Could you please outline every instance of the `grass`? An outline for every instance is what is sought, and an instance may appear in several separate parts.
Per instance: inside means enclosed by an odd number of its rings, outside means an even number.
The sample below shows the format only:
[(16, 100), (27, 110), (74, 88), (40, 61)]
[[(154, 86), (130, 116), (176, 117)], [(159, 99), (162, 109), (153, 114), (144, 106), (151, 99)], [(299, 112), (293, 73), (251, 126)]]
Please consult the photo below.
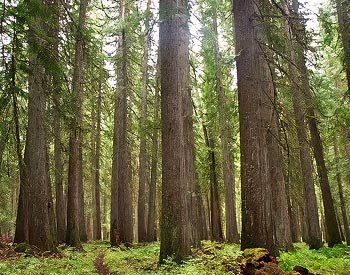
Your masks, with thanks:
[(332, 248), (324, 247), (318, 250), (309, 250), (305, 244), (299, 243), (295, 245), (296, 251), (292, 252), (282, 253), (278, 260), (281, 267), (286, 271), (290, 271), (294, 266), (299, 265), (307, 268), (310, 272), (325, 275), (350, 275), (350, 247), (343, 245), (337, 245)]
[[(79, 253), (70, 248), (62, 250), (63, 258), (37, 258), (29, 256), (24, 253), (16, 255), (5, 260), (0, 261), (0, 275), (93, 275), (97, 274), (94, 264), (95, 260), (101, 252), (104, 256), (104, 261), (113, 275), (160, 274), (207, 275), (232, 274), (239, 274), (239, 264), (241, 253), (238, 245), (227, 245), (209, 242), (205, 241), (201, 250), (193, 251), (193, 256), (187, 261), (180, 265), (176, 264), (169, 259), (163, 266), (158, 266), (159, 243), (154, 243), (129, 249), (125, 248), (111, 248), (108, 243), (102, 242), (96, 242), (84, 244), (84, 248), (85, 252)], [(311, 272), (326, 275), (336, 274), (337, 275), (350, 275), (350, 248), (344, 245), (340, 245), (333, 248), (325, 247), (317, 251), (313, 250), (308, 250), (306, 244), (295, 244), (296, 250), (291, 252), (282, 253), (278, 260), (282, 268), (287, 271), (292, 270), (293, 266), (298, 265), (308, 268)]]

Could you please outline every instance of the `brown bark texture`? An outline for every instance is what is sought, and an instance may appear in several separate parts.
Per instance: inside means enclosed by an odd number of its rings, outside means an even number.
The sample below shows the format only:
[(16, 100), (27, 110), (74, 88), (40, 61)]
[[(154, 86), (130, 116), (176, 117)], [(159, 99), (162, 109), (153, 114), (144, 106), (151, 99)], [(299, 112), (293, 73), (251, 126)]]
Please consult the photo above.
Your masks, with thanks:
[[(49, 176), (46, 141), (45, 120), (45, 116), (47, 81), (44, 64), (38, 53), (39, 51), (33, 49), (41, 49), (45, 51), (48, 45), (37, 36), (37, 28), (44, 32), (48, 31), (40, 15), (35, 15), (38, 11), (29, 6), (29, 10), (34, 16), (34, 25), (29, 24), (28, 37), (28, 45), (32, 48), (29, 55), (29, 63), (28, 86), (29, 97), (28, 102), (28, 124), (26, 140), (26, 147), (24, 160), (27, 169), (28, 181), (28, 196), (29, 244), (34, 245), (45, 251), (56, 251), (55, 235), (53, 235), (52, 215), (52, 199), (49, 186)], [(43, 7), (48, 4), (42, 2)]]
[(18, 108), (16, 90), (16, 58), (15, 60), (16, 45), (15, 44), (17, 39), (15, 35), (13, 45), (13, 53), (11, 57), (11, 88), (13, 107), (13, 115), (15, 126), (15, 130), (16, 150), (20, 175), (20, 190), (19, 194), (16, 221), (16, 226), (14, 239), (14, 243), (29, 242), (28, 205), (28, 180), (26, 168), (22, 154), (19, 123)]
[(80, 236), (81, 237), (84, 228), (78, 228), (81, 224), (81, 216), (83, 212), (81, 208), (81, 192), (83, 195), (82, 184), (82, 167), (81, 158), (82, 135), (81, 131), (82, 115), (83, 90), (82, 83), (83, 70), (84, 48), (84, 37), (83, 32), (86, 22), (87, 0), (81, 0), (80, 5), (78, 27), (76, 36), (74, 68), (72, 84), (72, 107), (74, 110), (76, 115), (72, 118), (71, 125), (71, 129), (69, 145), (68, 193), (67, 212), (67, 220), (66, 243), (79, 249), (82, 249)]
[[(336, 244), (342, 243), (336, 218), (336, 213), (335, 209), (329, 181), (327, 168), (325, 162), (323, 146), (320, 134), (318, 128), (318, 122), (315, 111), (315, 103), (309, 83), (305, 54), (300, 44), (296, 49), (297, 51), (297, 65), (299, 68), (301, 79), (301, 87), (306, 105), (307, 120), (311, 137), (311, 143), (313, 150), (314, 157), (316, 161), (317, 170), (319, 179), (322, 196), (322, 200), (325, 213), (325, 225), (327, 229), (328, 241), (328, 246), (332, 247)], [(301, 33), (298, 37), (303, 37)], [(301, 17), (301, 23), (303, 20)]]
[[(131, 184), (131, 160), (130, 156), (131, 152), (128, 142), (128, 95), (129, 91), (128, 70), (128, 56), (127, 29), (123, 28), (120, 35), (118, 50), (120, 61), (116, 64), (118, 77), (117, 82), (116, 100), (115, 104), (114, 125), (113, 150), (112, 171), (111, 196), (111, 233), (110, 237), (112, 246), (119, 246), (122, 242), (128, 246), (132, 244), (133, 240), (133, 218), (132, 209)], [(119, 1), (120, 15), (120, 19), (126, 21), (128, 13), (127, 4), (124, 0)]]
[(344, 196), (344, 192), (343, 183), (341, 176), (339, 158), (340, 157), (337, 140), (336, 136), (335, 135), (333, 143), (335, 158), (336, 172), (336, 176), (338, 187), (339, 197), (342, 216), (344, 227), (345, 239), (347, 244), (349, 245), (350, 243), (350, 229), (349, 225), (347, 209), (346, 205), (346, 201)]
[(234, 2), (234, 16), (236, 40), (237, 66), (238, 90), (240, 125), (241, 159), (242, 205), (242, 232), (241, 245), (242, 249), (254, 247), (267, 247), (272, 254), (277, 254), (278, 252), (274, 239), (274, 228), (272, 218), (272, 184), (278, 184), (272, 181), (269, 160), (270, 156), (268, 151), (275, 145), (269, 144), (270, 134), (270, 124), (274, 122), (274, 91), (272, 79), (262, 45), (265, 45), (264, 28), (260, 12), (264, 10), (265, 1), (239, 0)]
[[(296, 128), (297, 128), (297, 135), (299, 146), (299, 154), (301, 166), (302, 177), (304, 188), (304, 193), (306, 220), (308, 231), (308, 239), (306, 241), (312, 249), (319, 249), (322, 245), (322, 241), (321, 230), (318, 217), (318, 212), (317, 203), (313, 178), (313, 170), (311, 152), (308, 140), (306, 119), (305, 115), (306, 111), (306, 107), (302, 87), (302, 76), (299, 71), (297, 65), (299, 50), (298, 52), (297, 47), (302, 47), (295, 40), (290, 22), (286, 18), (285, 25), (285, 32), (287, 37), (288, 55), (289, 63), (288, 61), (289, 78), (291, 89)], [(285, 6), (285, 11), (289, 16), (288, 6)]]
[(230, 129), (228, 126), (228, 122), (225, 109), (227, 99), (226, 98), (225, 91), (222, 82), (221, 60), (218, 39), (218, 29), (217, 2), (215, 5), (213, 17), (213, 28), (215, 35), (214, 47), (215, 59), (215, 90), (217, 95), (221, 141), (223, 169), (223, 173), (225, 193), (226, 233), (226, 241), (230, 243), (239, 243), (239, 237), (237, 225), (236, 212), (235, 183), (233, 158), (230, 146)]
[[(66, 214), (65, 201), (63, 187), (63, 166), (61, 144), (61, 126), (60, 103), (61, 84), (61, 80), (60, 76), (56, 71), (52, 73), (52, 85), (53, 113), (53, 121), (54, 143), (54, 176), (56, 200), (55, 208), (56, 214), (57, 242), (64, 243), (66, 235)], [(59, 36), (60, 14), (60, 8), (58, 0), (53, 1), (54, 22), (51, 29), (53, 40), (52, 57), (56, 65), (59, 61)]]
[(160, 225), (161, 229), (160, 260), (161, 264), (168, 256), (173, 257), (176, 262), (180, 262), (190, 254), (190, 232), (188, 192), (193, 180), (192, 169), (186, 166), (191, 163), (193, 157), (188, 155), (188, 151), (192, 147), (188, 139), (191, 134), (191, 102), (189, 88), (189, 38), (187, 0), (176, 1), (172, 0), (160, 0), (160, 30), (159, 34), (160, 56), (161, 86), (161, 112), (162, 134), (162, 203)]
[(149, 0), (147, 2), (145, 26), (143, 54), (142, 73), (142, 89), (141, 114), (139, 124), (140, 147), (139, 156), (139, 181), (138, 204), (138, 242), (142, 242), (146, 241), (147, 237), (146, 214), (146, 187), (149, 183), (149, 174), (147, 162), (147, 142), (146, 138), (147, 122), (147, 109), (148, 87), (148, 64), (150, 41), (150, 9), (151, 1)]
[(337, 8), (338, 21), (343, 48), (344, 58), (344, 65), (345, 69), (348, 88), (348, 92), (349, 94), (350, 86), (350, 5), (348, 0), (336, 0), (336, 10)]
[(94, 200), (93, 225), (93, 238), (96, 240), (101, 240), (102, 236), (101, 235), (102, 226), (101, 225), (101, 209), (100, 186), (100, 163), (101, 141), (101, 122), (102, 88), (100, 82), (100, 86), (98, 91), (97, 106), (97, 118), (95, 146), (96, 146), (95, 151), (94, 180), (94, 191), (93, 193), (94, 197), (93, 202)]
[(157, 234), (156, 213), (156, 189), (157, 177), (158, 157), (159, 141), (158, 143), (159, 135), (159, 110), (160, 100), (159, 91), (160, 87), (159, 78), (160, 74), (159, 67), (159, 62), (158, 60), (157, 69), (156, 82), (154, 102), (154, 121), (152, 139), (152, 150), (151, 171), (151, 175), (149, 193), (148, 211), (147, 228), (147, 241), (152, 242), (157, 240)]
[(209, 135), (207, 127), (203, 123), (203, 130), (206, 144), (208, 152), (209, 172), (210, 184), (210, 236), (211, 240), (218, 241), (223, 241), (222, 217), (220, 200), (218, 188), (218, 184), (216, 163), (215, 146), (214, 141)]

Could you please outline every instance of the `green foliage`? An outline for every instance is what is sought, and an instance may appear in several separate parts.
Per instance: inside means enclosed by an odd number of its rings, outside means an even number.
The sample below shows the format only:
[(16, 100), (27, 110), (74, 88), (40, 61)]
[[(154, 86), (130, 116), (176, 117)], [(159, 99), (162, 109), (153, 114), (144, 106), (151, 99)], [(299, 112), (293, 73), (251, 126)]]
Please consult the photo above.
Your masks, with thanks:
[(325, 275), (337, 274), (338, 275), (345, 275), (349, 274), (350, 266), (350, 247), (343, 245), (338, 245), (333, 248), (324, 247), (319, 250), (309, 250), (305, 244), (295, 244), (296, 252), (291, 252), (283, 253), (278, 260), (281, 267), (286, 271), (290, 271), (293, 267), (297, 265), (305, 267), (311, 272), (320, 274)]
[(181, 274), (185, 275), (204, 274), (237, 274), (239, 269), (237, 258), (241, 253), (238, 246), (234, 245), (227, 245), (208, 242), (204, 242), (202, 249), (194, 252), (192, 258), (180, 265), (173, 262), (169, 259), (164, 265), (158, 266), (159, 254), (159, 243), (154, 243), (130, 249), (110, 248), (107, 243), (101, 241), (84, 245), (85, 253), (79, 253), (71, 249), (66, 249), (62, 251), (63, 258), (39, 258), (29, 257), (24, 254), (19, 254), (19, 257), (9, 259), (0, 263), (0, 275), (61, 275), (88, 275), (97, 274), (93, 264), (96, 258), (100, 253), (104, 253), (104, 263), (108, 265), (109, 269), (112, 274), (134, 275), (141, 274)]
[[(232, 245), (203, 241), (201, 249), (193, 251), (192, 256), (186, 261), (180, 265), (175, 263), (170, 259), (166, 260), (164, 265), (159, 266), (158, 262), (159, 256), (159, 243), (153, 243), (135, 247), (131, 249), (124, 248), (111, 248), (107, 242), (100, 241), (91, 243), (84, 244), (85, 253), (79, 253), (70, 248), (62, 250), (62, 258), (48, 257), (50, 258), (41, 258), (29, 257), (24, 253), (17, 256), (0, 262), (0, 275), (7, 275), (88, 275), (97, 274), (93, 263), (101, 252), (104, 256), (104, 264), (107, 265), (112, 274), (134, 275), (141, 274), (165, 274), (200, 275), (207, 274), (215, 275), (224, 274), (240, 274), (240, 264), (242, 253), (237, 245)], [(343, 245), (339, 245), (333, 248), (325, 247), (319, 250), (309, 250), (305, 244), (299, 243), (295, 245), (296, 251), (282, 253), (278, 260), (280, 267), (286, 271), (291, 271), (295, 265), (306, 267), (311, 272), (326, 275), (336, 274), (339, 275), (347, 275), (350, 268), (350, 247)]]

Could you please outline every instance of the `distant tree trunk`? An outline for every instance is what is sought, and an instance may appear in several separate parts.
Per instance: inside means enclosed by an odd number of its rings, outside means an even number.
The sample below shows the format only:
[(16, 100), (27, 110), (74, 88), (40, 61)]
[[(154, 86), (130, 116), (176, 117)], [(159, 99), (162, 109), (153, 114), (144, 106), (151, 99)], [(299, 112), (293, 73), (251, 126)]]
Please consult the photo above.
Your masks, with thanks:
[[(268, 150), (269, 168), (272, 193), (273, 198), (272, 203), (272, 208), (275, 240), (276, 246), (280, 249), (288, 250), (293, 248), (291, 235), (290, 218), (288, 214), (288, 199), (286, 192), (286, 186), (282, 168), (282, 154), (280, 144), (280, 136), (279, 131), (280, 127), (277, 115), (277, 109), (275, 109), (271, 117), (270, 128), (268, 132), (267, 138)], [(275, 98), (273, 104), (277, 104)]]
[(333, 142), (335, 158), (336, 172), (336, 176), (338, 187), (339, 196), (341, 209), (344, 226), (345, 238), (348, 245), (350, 244), (350, 230), (348, 218), (346, 203), (345, 201), (343, 187), (343, 183), (341, 177), (339, 159), (339, 152), (338, 147), (337, 140), (336, 136), (334, 136), (334, 140)]
[(26, 168), (22, 155), (22, 152), (20, 138), (20, 132), (18, 112), (18, 108), (16, 90), (16, 60), (15, 58), (17, 38), (15, 34), (14, 37), (11, 60), (11, 83), (10, 81), (11, 88), (13, 107), (13, 115), (15, 126), (15, 130), (16, 150), (20, 175), (20, 191), (18, 201), (18, 205), (16, 221), (16, 227), (14, 241), (16, 243), (26, 242), (27, 244), (29, 241), (28, 200), (28, 180)]
[(79, 233), (81, 242), (86, 242), (87, 240), (86, 222), (85, 209), (85, 197), (83, 177), (83, 155), (82, 149), (83, 151), (82, 144), (82, 134), (80, 131), (80, 141), (78, 155), (79, 153), (78, 170), (78, 191), (79, 189), (78, 196), (78, 202), (79, 222)]
[(61, 152), (61, 135), (60, 118), (58, 100), (56, 96), (57, 95), (53, 95), (54, 99), (54, 120), (53, 124), (54, 134), (54, 170), (55, 180), (56, 202), (56, 208), (57, 230), (57, 242), (61, 243), (65, 242), (66, 230), (66, 215), (65, 202), (63, 188), (63, 166)]
[(269, 151), (273, 145), (269, 144), (270, 132), (269, 132), (271, 120), (274, 116), (275, 109), (273, 105), (274, 99), (274, 92), (272, 78), (262, 46), (265, 42), (263, 23), (259, 13), (265, 8), (265, 1), (237, 0), (234, 4), (234, 15), (236, 42), (238, 91), (240, 122), (241, 160), (242, 206), (242, 229), (241, 248), (266, 247), (273, 254), (279, 254), (274, 238), (274, 230), (272, 216), (272, 184), (279, 184), (272, 181), (269, 160)]
[[(285, 31), (287, 38), (287, 51), (289, 55), (288, 58), (289, 62), (288, 63), (289, 76), (291, 88), (294, 113), (298, 139), (300, 154), (301, 169), (304, 188), (306, 218), (306, 222), (308, 227), (309, 238), (307, 242), (310, 246), (310, 248), (315, 249), (322, 247), (322, 239), (320, 226), (318, 218), (318, 210), (312, 171), (312, 162), (311, 153), (308, 141), (306, 121), (305, 112), (306, 114), (306, 109), (302, 87), (301, 75), (296, 66), (298, 52), (296, 52), (296, 47), (301, 46), (294, 42), (293, 41), (293, 31), (288, 21), (285, 21)], [(289, 14), (288, 8), (285, 4), (285, 10), (286, 14)]]
[(225, 192), (225, 202), (226, 224), (226, 241), (230, 243), (239, 243), (239, 237), (237, 225), (236, 214), (235, 192), (235, 188), (234, 167), (232, 153), (229, 144), (230, 135), (229, 130), (225, 107), (226, 103), (226, 98), (222, 80), (221, 59), (218, 38), (218, 32), (217, 3), (215, 5), (213, 17), (213, 28), (215, 35), (214, 47), (215, 59), (215, 87), (218, 103), (219, 119), (223, 165), (223, 173)]
[(168, 256), (173, 257), (176, 262), (180, 262), (190, 254), (190, 231), (188, 194), (187, 193), (193, 177), (193, 169), (189, 169), (185, 164), (189, 164), (193, 156), (188, 156), (188, 151), (193, 145), (189, 144), (189, 140), (191, 128), (191, 104), (189, 88), (189, 38), (187, 0), (182, 1), (166, 0), (160, 0), (160, 29), (159, 33), (160, 55), (161, 83), (161, 109), (162, 131), (162, 211), (160, 223), (161, 227), (160, 262), (163, 263)]
[(159, 144), (158, 140), (159, 134), (159, 107), (160, 103), (159, 90), (160, 86), (159, 79), (160, 72), (159, 71), (159, 65), (158, 63), (157, 68), (156, 85), (155, 89), (154, 106), (154, 122), (152, 138), (152, 150), (151, 171), (151, 175), (149, 193), (148, 214), (147, 237), (147, 241), (152, 242), (157, 240), (157, 234), (156, 213), (156, 186), (157, 178), (158, 156), (158, 152)]
[[(128, 142), (128, 95), (129, 91), (128, 72), (128, 55), (127, 30), (124, 23), (124, 27), (121, 32), (118, 48), (120, 58), (116, 65), (117, 69), (117, 86), (115, 107), (114, 122), (113, 152), (112, 169), (111, 198), (111, 232), (110, 237), (112, 246), (117, 246), (123, 243), (127, 245), (131, 245), (133, 240), (133, 220), (131, 190), (131, 160), (130, 156), (131, 152)], [(127, 3), (123, 0), (119, 0), (120, 16), (120, 21), (126, 22), (128, 13)]]
[[(62, 160), (61, 139), (61, 132), (60, 99), (61, 88), (61, 84), (60, 77), (57, 72), (51, 73), (52, 77), (52, 84), (53, 112), (53, 120), (54, 142), (54, 174), (55, 184), (56, 204), (55, 206), (56, 214), (57, 240), (59, 244), (65, 242), (66, 230), (66, 212), (64, 195), (63, 188), (63, 164)], [(60, 9), (58, 0), (53, 1), (54, 21), (51, 31), (54, 39), (52, 50), (52, 56), (55, 63), (58, 64), (59, 60), (59, 33)]]
[[(318, 128), (318, 123), (316, 119), (315, 109), (314, 105), (315, 105), (313, 97), (310, 89), (308, 75), (308, 71), (306, 65), (306, 60), (304, 51), (301, 45), (297, 45), (296, 50), (296, 63), (299, 69), (301, 78), (301, 86), (299, 87), (302, 91), (306, 105), (307, 120), (311, 136), (311, 143), (317, 166), (317, 170), (319, 178), (325, 214), (325, 224), (328, 234), (328, 246), (332, 247), (336, 244), (342, 243), (336, 218), (336, 212), (334, 208), (334, 205), (329, 182), (327, 169), (325, 164), (323, 148), (322, 142)], [(304, 33), (300, 32), (300, 27), (292, 31), (300, 33), (295, 33), (295, 37), (303, 37)], [(300, 17), (299, 27), (302, 23), (303, 19)], [(295, 8), (298, 1), (294, 0), (295, 2)], [(294, 11), (298, 14), (298, 9)]]
[[(206, 218), (206, 212), (203, 198), (200, 186), (197, 177), (199, 176), (195, 172), (195, 181), (193, 195), (196, 201), (193, 205), (193, 214), (192, 221), (194, 225), (192, 231), (193, 238), (192, 242), (196, 247), (200, 247), (200, 241), (209, 239), (207, 223)], [(206, 125), (202, 121), (202, 128), (207, 148), (210, 151), (207, 136), (207, 132)], [(203, 113), (199, 114), (194, 102), (192, 101), (194, 111), (196, 117), (203, 117)], [(210, 155), (208, 153), (208, 159), (210, 164), (211, 160)]]
[(101, 140), (101, 116), (102, 94), (101, 96), (102, 91), (101, 82), (98, 90), (97, 107), (97, 121), (96, 132), (95, 157), (93, 161), (95, 162), (94, 169), (95, 169), (94, 178), (94, 200), (93, 198), (94, 203), (94, 207), (93, 214), (94, 212), (93, 221), (93, 237), (96, 241), (101, 239), (101, 215), (100, 182), (100, 162)]
[[(29, 95), (28, 106), (28, 124), (26, 140), (25, 163), (28, 174), (28, 191), (29, 197), (28, 201), (29, 223), (29, 244), (34, 245), (45, 251), (57, 251), (55, 237), (52, 231), (53, 226), (51, 213), (52, 209), (52, 199), (49, 186), (49, 176), (46, 141), (45, 122), (46, 91), (48, 87), (45, 85), (47, 82), (43, 61), (39, 55), (40, 52), (48, 47), (42, 39), (37, 36), (38, 31), (47, 32), (46, 27), (37, 9), (29, 6), (29, 12), (33, 15), (34, 21), (29, 24), (28, 37), (28, 43), (30, 48), (29, 59), (28, 88)], [(42, 2), (41, 5), (48, 5)]]
[[(290, 224), (291, 240), (293, 243), (296, 242), (300, 242), (300, 239), (298, 235), (298, 225), (296, 217), (296, 211), (295, 206), (296, 208), (296, 204), (294, 201), (292, 204), (293, 198), (291, 197), (290, 186), (290, 180), (289, 175), (286, 179), (286, 185), (285, 185), (287, 201), (288, 209), (288, 213)], [(288, 153), (288, 175), (291, 168), (290, 167), (290, 160), (289, 151)]]
[(337, 11), (339, 28), (342, 41), (344, 56), (344, 62), (347, 81), (348, 86), (348, 90), (350, 90), (350, 15), (349, 17), (350, 11), (350, 5), (348, 1), (346, 0), (336, 0), (336, 7)]
[(81, 194), (84, 190), (80, 190), (82, 181), (81, 158), (81, 149), (82, 139), (81, 134), (82, 112), (83, 93), (82, 84), (83, 61), (84, 49), (84, 40), (83, 31), (85, 27), (87, 4), (87, 0), (80, 0), (80, 6), (78, 28), (76, 36), (74, 69), (72, 84), (72, 106), (76, 113), (71, 122), (71, 130), (69, 146), (68, 196), (67, 209), (67, 223), (66, 242), (68, 245), (76, 247), (78, 249), (82, 249), (80, 237), (81, 236), (79, 227), (80, 223), (80, 216), (82, 215), (81, 202)]
[(107, 226), (107, 196), (106, 192), (103, 192), (103, 224), (102, 228), (103, 236), (103, 240), (108, 240), (109, 238), (108, 234), (109, 234), (108, 230), (106, 224)]
[(222, 219), (220, 199), (219, 196), (217, 175), (216, 168), (216, 159), (214, 149), (215, 147), (213, 139), (210, 138), (207, 128), (203, 123), (203, 129), (205, 141), (207, 147), (208, 153), (210, 185), (210, 236), (211, 240), (218, 241), (223, 241)]
[(146, 186), (149, 182), (149, 175), (147, 167), (147, 143), (146, 134), (147, 126), (146, 128), (147, 120), (147, 109), (148, 87), (148, 64), (150, 41), (150, 7), (152, 1), (148, 0), (147, 3), (145, 26), (143, 54), (142, 75), (142, 91), (141, 114), (139, 124), (140, 147), (139, 158), (139, 181), (138, 204), (138, 242), (142, 242), (146, 241), (147, 237), (146, 214)]

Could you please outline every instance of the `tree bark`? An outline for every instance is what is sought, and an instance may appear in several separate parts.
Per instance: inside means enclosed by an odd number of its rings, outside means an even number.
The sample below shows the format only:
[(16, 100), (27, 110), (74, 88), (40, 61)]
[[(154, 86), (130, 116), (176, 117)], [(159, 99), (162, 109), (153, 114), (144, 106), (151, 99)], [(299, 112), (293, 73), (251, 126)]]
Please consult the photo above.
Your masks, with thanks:
[(146, 186), (149, 182), (149, 175), (147, 167), (147, 136), (146, 132), (147, 128), (146, 126), (147, 122), (147, 109), (148, 87), (148, 64), (150, 41), (150, 9), (151, 1), (149, 0), (147, 2), (145, 25), (144, 42), (143, 53), (142, 76), (142, 92), (141, 113), (139, 125), (140, 146), (139, 159), (139, 181), (138, 204), (138, 242), (142, 242), (146, 241), (147, 237), (146, 214)]
[(215, 62), (215, 90), (217, 95), (221, 141), (223, 169), (223, 173), (225, 193), (225, 202), (226, 224), (226, 241), (230, 243), (239, 243), (239, 237), (237, 225), (236, 214), (235, 185), (234, 168), (232, 152), (229, 144), (230, 136), (227, 117), (225, 109), (226, 99), (224, 88), (222, 82), (221, 59), (218, 38), (218, 32), (217, 3), (214, 4), (213, 24), (213, 28), (215, 36), (214, 46)]
[(95, 159), (92, 161), (95, 161), (94, 170), (95, 168), (94, 179), (94, 207), (93, 230), (93, 237), (96, 241), (101, 239), (101, 210), (100, 187), (100, 163), (101, 141), (101, 120), (102, 90), (101, 83), (98, 91), (97, 106), (97, 120), (95, 146), (96, 146), (95, 153)]
[(159, 61), (157, 65), (156, 85), (155, 89), (154, 106), (154, 122), (152, 138), (152, 149), (151, 172), (150, 187), (149, 191), (148, 216), (147, 222), (148, 220), (147, 233), (147, 241), (152, 242), (157, 240), (157, 235), (156, 212), (156, 186), (157, 178), (158, 156), (158, 152), (159, 144), (158, 140), (159, 136), (159, 107), (160, 103), (159, 90), (160, 89), (159, 76), (160, 76)]
[[(318, 128), (318, 123), (314, 109), (315, 103), (310, 88), (304, 50), (299, 44), (296, 48), (297, 52), (297, 65), (299, 69), (301, 77), (301, 87), (306, 105), (307, 120), (311, 136), (311, 143), (313, 150), (314, 157), (316, 161), (317, 169), (321, 190), (325, 214), (325, 225), (327, 229), (328, 237), (328, 246), (331, 247), (342, 242), (336, 217), (336, 213), (330, 187), (327, 170), (324, 157), (324, 152), (321, 137)], [(300, 37), (302, 37), (301, 33)]]
[(241, 161), (242, 203), (242, 229), (241, 248), (265, 247), (273, 254), (278, 254), (277, 246), (273, 238), (274, 230), (272, 216), (272, 184), (278, 183), (272, 182), (269, 159), (269, 151), (273, 145), (269, 143), (270, 134), (269, 130), (274, 118), (274, 92), (272, 79), (264, 52), (262, 47), (265, 43), (264, 31), (264, 25), (260, 17), (260, 11), (264, 10), (265, 1), (237, 0), (234, 4), (234, 16), (236, 40), (238, 91), (240, 123)]
[[(133, 239), (133, 222), (131, 190), (131, 160), (130, 156), (131, 152), (128, 142), (128, 95), (129, 91), (128, 72), (128, 55), (127, 30), (125, 25), (121, 32), (118, 48), (118, 52), (121, 60), (116, 64), (117, 68), (117, 86), (115, 108), (113, 147), (112, 174), (111, 193), (111, 233), (110, 237), (112, 246), (118, 246), (122, 243), (131, 246)], [(127, 4), (124, 0), (119, 1), (120, 15), (120, 21), (126, 22), (128, 14)]]
[[(52, 200), (49, 185), (49, 176), (45, 127), (45, 116), (46, 94), (47, 86), (45, 85), (47, 81), (44, 64), (38, 53), (38, 49), (45, 51), (48, 45), (37, 36), (38, 29), (45, 33), (47, 30), (41, 17), (37, 10), (28, 5), (29, 10), (35, 19), (29, 26), (28, 35), (28, 44), (31, 49), (29, 57), (28, 90), (29, 94), (28, 105), (28, 124), (26, 140), (26, 149), (24, 159), (28, 174), (28, 191), (29, 196), (28, 201), (29, 223), (29, 244), (34, 245), (45, 251), (51, 251), (55, 252), (57, 250), (54, 236), (53, 235), (50, 214), (52, 210)], [(42, 5), (48, 5), (45, 1)]]
[(71, 122), (71, 129), (69, 145), (68, 195), (67, 210), (67, 222), (66, 243), (71, 246), (73, 246), (80, 250), (82, 247), (80, 238), (81, 236), (80, 232), (84, 232), (79, 229), (80, 222), (80, 218), (82, 214), (80, 207), (81, 207), (81, 198), (79, 194), (83, 192), (81, 189), (82, 178), (81, 159), (81, 153), (82, 135), (81, 131), (82, 115), (82, 109), (83, 95), (82, 82), (84, 47), (84, 40), (83, 31), (85, 27), (86, 21), (87, 0), (81, 0), (80, 5), (78, 27), (76, 36), (74, 68), (72, 84), (72, 106), (76, 113)]
[[(313, 171), (311, 153), (308, 141), (307, 133), (306, 116), (305, 118), (306, 109), (302, 87), (302, 76), (298, 70), (297, 64), (298, 53), (296, 49), (299, 45), (295, 42), (293, 42), (293, 29), (286, 18), (285, 25), (285, 32), (287, 37), (288, 57), (289, 61), (288, 62), (289, 78), (291, 87), (293, 106), (299, 146), (299, 151), (301, 166), (302, 177), (304, 188), (304, 193), (306, 217), (309, 238), (307, 242), (312, 249), (317, 249), (322, 247), (322, 239), (320, 226), (318, 218), (318, 210), (312, 171)], [(286, 14), (289, 15), (288, 6), (285, 5), (284, 9)]]
[[(64, 243), (66, 234), (66, 215), (67, 211), (65, 207), (65, 201), (63, 187), (63, 164), (62, 160), (61, 139), (61, 127), (60, 104), (61, 85), (61, 81), (60, 77), (57, 72), (52, 72), (52, 86), (53, 92), (52, 96), (53, 100), (53, 121), (54, 143), (54, 179), (55, 183), (56, 205), (55, 204), (56, 215), (57, 239), (58, 243)], [(51, 30), (52, 32), (52, 36), (54, 39), (52, 50), (52, 56), (56, 65), (59, 61), (59, 35), (60, 13), (60, 9), (58, 0), (53, 1), (54, 17), (54, 23)]]
[(78, 159), (79, 157), (78, 166), (78, 174), (77, 172), (78, 178), (78, 201), (79, 229), (79, 233), (81, 242), (85, 242), (88, 240), (87, 235), (86, 225), (85, 206), (85, 193), (84, 189), (83, 170), (83, 154), (82, 149), (83, 151), (82, 144), (82, 132), (80, 132), (80, 137), (78, 153)]
[(11, 60), (11, 88), (13, 108), (13, 115), (15, 126), (15, 131), (16, 149), (18, 164), (20, 175), (20, 190), (19, 194), (18, 203), (15, 234), (14, 241), (16, 243), (26, 242), (27, 243), (29, 242), (29, 238), (28, 203), (28, 180), (26, 168), (22, 155), (21, 143), (20, 138), (20, 132), (18, 112), (18, 108), (16, 90), (16, 58), (15, 58), (17, 38), (15, 34), (13, 44)]
[(210, 137), (206, 126), (203, 123), (203, 129), (205, 141), (207, 148), (208, 152), (208, 156), (210, 180), (210, 236), (211, 240), (222, 242), (223, 241), (222, 218), (220, 200), (219, 196), (217, 175), (216, 168), (216, 157), (214, 152), (215, 148), (214, 141)]
[(163, 263), (168, 256), (173, 257), (176, 262), (180, 262), (186, 258), (190, 253), (190, 237), (189, 206), (187, 193), (192, 182), (193, 178), (193, 169), (189, 169), (185, 164), (190, 164), (192, 156), (186, 154), (192, 146), (189, 142), (188, 137), (191, 136), (191, 104), (189, 88), (189, 38), (187, 0), (182, 1), (168, 0), (160, 0), (160, 30), (159, 34), (160, 52), (161, 86), (162, 153), (162, 211), (160, 223), (161, 227), (160, 262)]
[(336, 6), (338, 18), (338, 21), (340, 32), (343, 47), (344, 57), (344, 62), (347, 81), (348, 88), (348, 92), (349, 94), (350, 84), (350, 15), (349, 17), (350, 11), (350, 5), (348, 1), (346, 0), (336, 0)]
[(336, 172), (336, 176), (338, 187), (338, 188), (341, 210), (343, 220), (345, 236), (346, 241), (349, 246), (350, 242), (350, 230), (348, 218), (346, 203), (345, 201), (343, 188), (343, 184), (340, 171), (339, 156), (339, 152), (338, 148), (337, 139), (335, 135), (334, 137), (333, 143), (335, 158)]

